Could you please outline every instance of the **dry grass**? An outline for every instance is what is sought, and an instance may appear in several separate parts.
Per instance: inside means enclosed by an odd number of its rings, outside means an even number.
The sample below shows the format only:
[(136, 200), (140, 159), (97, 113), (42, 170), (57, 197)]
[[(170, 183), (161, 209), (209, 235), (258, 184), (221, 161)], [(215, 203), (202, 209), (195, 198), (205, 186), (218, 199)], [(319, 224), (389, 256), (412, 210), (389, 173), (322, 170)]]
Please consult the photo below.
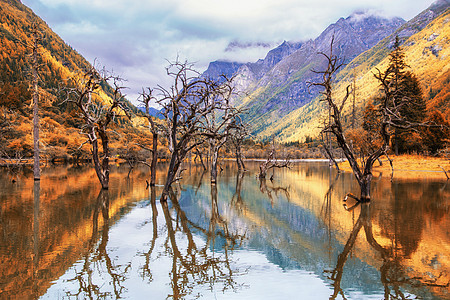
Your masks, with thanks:
[[(443, 168), (447, 171), (447, 175), (450, 176), (450, 159), (439, 157), (432, 157), (416, 155), (400, 155), (389, 157), (393, 160), (394, 174), (394, 178), (416, 178), (420, 177), (431, 178), (441, 178), (445, 179), (447, 178), (442, 169)], [(391, 174), (391, 168), (389, 162), (386, 157), (382, 157), (382, 167), (376, 162), (373, 170), (375, 174), (381, 172)], [(351, 172), (352, 171), (347, 161), (340, 164), (341, 169)]]

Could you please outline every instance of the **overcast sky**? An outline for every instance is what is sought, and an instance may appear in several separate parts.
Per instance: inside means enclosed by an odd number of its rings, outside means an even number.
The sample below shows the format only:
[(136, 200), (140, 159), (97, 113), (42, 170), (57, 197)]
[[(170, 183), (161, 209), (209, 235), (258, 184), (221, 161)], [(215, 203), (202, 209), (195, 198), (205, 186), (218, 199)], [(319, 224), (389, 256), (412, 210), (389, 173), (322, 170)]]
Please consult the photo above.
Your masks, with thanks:
[(169, 85), (165, 70), (169, 60), (173, 61), (177, 56), (183, 61), (194, 62), (198, 71), (204, 71), (212, 60), (228, 60), (244, 62), (253, 62), (265, 56), (268, 51), (284, 41), (301, 41), (316, 37), (330, 24), (335, 22), (341, 17), (347, 17), (355, 11), (367, 10), (390, 16), (398, 16), (408, 20), (412, 18), (430, 5), (434, 0), (240, 0), (21, 0), (38, 15), (64, 40), (92, 63), (96, 59), (108, 69), (125, 78), (128, 98), (135, 103), (142, 87), (154, 87), (159, 84), (165, 86)]

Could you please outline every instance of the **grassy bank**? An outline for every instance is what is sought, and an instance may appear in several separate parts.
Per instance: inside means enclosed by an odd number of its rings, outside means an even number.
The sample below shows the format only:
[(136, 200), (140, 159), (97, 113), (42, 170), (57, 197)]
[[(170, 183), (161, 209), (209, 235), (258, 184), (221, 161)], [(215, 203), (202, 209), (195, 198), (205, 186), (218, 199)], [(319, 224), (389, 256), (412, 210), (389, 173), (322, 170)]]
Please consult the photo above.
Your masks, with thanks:
[[(400, 155), (398, 156), (390, 156), (393, 162), (394, 174), (394, 178), (409, 178), (424, 177), (441, 178), (445, 179), (447, 178), (442, 168), (443, 168), (447, 171), (447, 175), (450, 176), (450, 159), (441, 157), (433, 157), (417, 155)], [(374, 166), (374, 174), (376, 175), (379, 173), (390, 174), (392, 170), (388, 160), (386, 157), (382, 157), (382, 166), (377, 162)], [(340, 163), (340, 168), (345, 171), (352, 172), (351, 168), (347, 162)]]

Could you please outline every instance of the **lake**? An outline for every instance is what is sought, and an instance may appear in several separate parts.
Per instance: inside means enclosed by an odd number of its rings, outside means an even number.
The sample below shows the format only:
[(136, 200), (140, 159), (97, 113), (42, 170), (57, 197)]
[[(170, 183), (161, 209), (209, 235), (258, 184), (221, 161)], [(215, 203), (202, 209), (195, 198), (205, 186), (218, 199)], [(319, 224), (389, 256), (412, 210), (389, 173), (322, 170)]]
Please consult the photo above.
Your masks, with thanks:
[(316, 299), (450, 299), (450, 184), (443, 178), (393, 179), (387, 174), (374, 177), (371, 203), (356, 205), (354, 200), (342, 201), (348, 192), (358, 195), (358, 186), (351, 173), (338, 174), (325, 163), (294, 163), (290, 169), (275, 170), (272, 180), (261, 181), (257, 178), (258, 162), (248, 162), (249, 171), (240, 174), (231, 162), (224, 164), (216, 186), (209, 183), (209, 175), (196, 166), (185, 165), (181, 180), (174, 184), (169, 201), (161, 203), (159, 199), (164, 181), (165, 164), (159, 165), (156, 188), (148, 189), (146, 183), (150, 176), (148, 167), (141, 167), (130, 170), (127, 165), (114, 165), (111, 174), (110, 190), (102, 192), (93, 168), (86, 166), (57, 166), (44, 168), (41, 181), (34, 183), (31, 171), (26, 169), (13, 172), (5, 168), (0, 170), (0, 269), (0, 299)]

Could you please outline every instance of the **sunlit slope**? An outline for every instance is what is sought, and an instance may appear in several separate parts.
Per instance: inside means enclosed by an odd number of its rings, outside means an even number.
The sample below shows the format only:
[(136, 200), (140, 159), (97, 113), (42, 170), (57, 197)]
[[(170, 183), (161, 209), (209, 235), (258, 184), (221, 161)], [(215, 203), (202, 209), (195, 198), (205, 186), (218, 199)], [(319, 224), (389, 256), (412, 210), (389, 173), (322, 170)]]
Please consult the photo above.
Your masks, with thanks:
[[(449, 55), (450, 49), (450, 13), (448, 9), (419, 32), (404, 40), (402, 46), (405, 52), (406, 61), (418, 78), (427, 100), (427, 106), (429, 110), (438, 109), (449, 117), (450, 113), (449, 83), (450, 79), (450, 59)], [(403, 31), (400, 30), (382, 41), (372, 49), (360, 55), (351, 62), (336, 76), (335, 97), (339, 104), (344, 95), (346, 87), (352, 83), (355, 76), (356, 84), (356, 103), (358, 120), (361, 121), (361, 114), (364, 107), (379, 91), (379, 85), (373, 75), (379, 70), (385, 70), (388, 62), (389, 48), (396, 34)], [(259, 137), (264, 139), (275, 135), (285, 142), (294, 141), (303, 141), (306, 136), (317, 136), (323, 123), (326, 111), (324, 104), (317, 98), (310, 103), (292, 112), (260, 133)], [(352, 98), (350, 97), (344, 110), (345, 120), (349, 120)]]
[[(69, 79), (73, 78), (78, 79), (91, 65), (86, 59), (54, 33), (45, 22), (19, 1), (12, 1), (0, 0), (0, 109), (1, 115), (0, 122), (9, 126), (0, 138), (3, 150), (11, 156), (17, 152), (24, 156), (31, 156), (32, 143), (31, 130), (31, 84), (32, 80), (31, 71), (31, 54), (33, 42), (33, 26), (37, 28), (39, 39), (38, 45), (39, 105), (41, 120), (41, 151), (47, 155), (66, 156), (79, 147), (87, 138), (79, 132), (84, 122), (80, 119), (78, 110), (74, 105), (65, 101), (67, 95), (63, 89), (71, 85)], [(116, 115), (116, 123), (112, 126), (119, 134), (112, 137), (112, 148), (122, 147), (125, 142), (119, 135), (125, 132), (137, 134), (137, 130), (131, 129), (132, 125), (138, 126), (145, 125), (145, 120), (141, 117), (136, 116), (137, 110), (130, 102), (125, 101), (129, 109), (134, 113), (131, 121), (124, 117), (123, 112), (118, 111)], [(102, 88), (93, 95), (94, 101), (108, 104), (111, 100), (112, 88), (106, 84), (102, 84)], [(148, 130), (141, 130), (140, 136)], [(87, 144), (83, 149), (87, 153)]]

